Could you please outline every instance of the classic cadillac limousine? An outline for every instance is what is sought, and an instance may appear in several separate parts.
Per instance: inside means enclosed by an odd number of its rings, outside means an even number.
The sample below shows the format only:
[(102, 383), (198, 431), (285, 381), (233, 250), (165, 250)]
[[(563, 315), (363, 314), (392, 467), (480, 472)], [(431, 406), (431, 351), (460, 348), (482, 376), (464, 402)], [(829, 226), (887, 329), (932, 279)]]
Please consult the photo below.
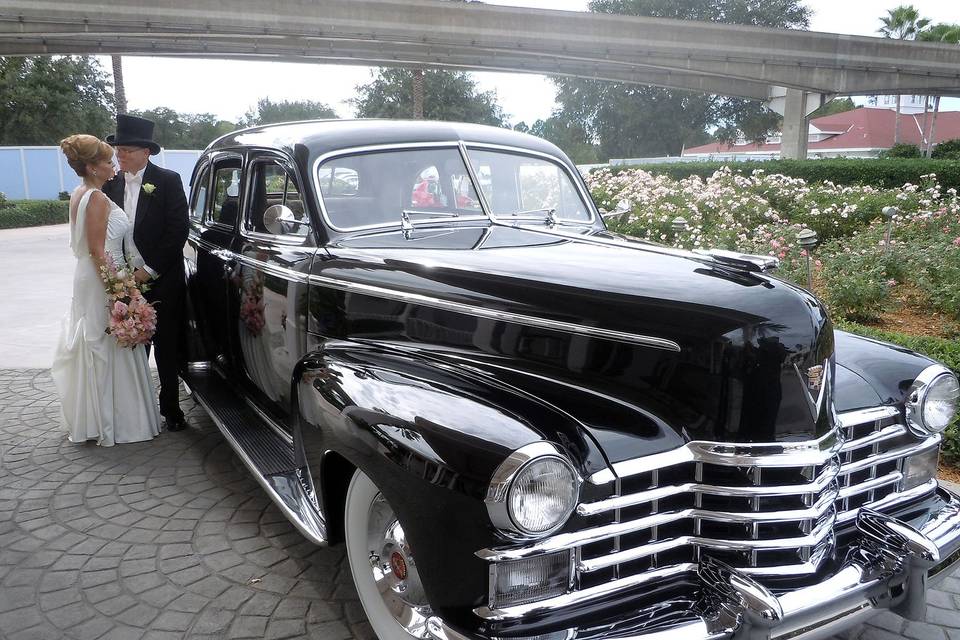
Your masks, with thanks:
[(952, 571), (960, 555), (960, 500), (935, 480), (941, 432), (955, 416), (959, 385), (951, 371), (917, 353), (835, 330), (822, 304), (807, 291), (776, 277), (773, 260), (760, 256), (677, 250), (610, 233), (575, 167), (555, 146), (535, 137), (497, 128), (436, 122), (324, 121), (251, 128), (220, 138), (203, 152), (192, 179), (190, 236), (186, 248), (191, 331), (182, 377), (266, 492), (306, 538), (319, 545), (344, 543), (357, 592), (373, 628), (381, 639), (633, 639), (810, 638), (827, 636), (887, 608), (910, 620), (924, 617), (926, 588)]

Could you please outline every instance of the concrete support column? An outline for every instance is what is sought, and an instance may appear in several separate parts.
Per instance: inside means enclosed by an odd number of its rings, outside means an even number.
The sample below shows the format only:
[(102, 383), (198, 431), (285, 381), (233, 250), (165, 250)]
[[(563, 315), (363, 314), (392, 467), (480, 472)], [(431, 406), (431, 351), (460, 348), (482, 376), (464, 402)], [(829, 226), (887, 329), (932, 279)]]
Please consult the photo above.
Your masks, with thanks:
[(807, 101), (807, 92), (796, 89), (786, 88), (781, 143), (781, 158), (788, 159), (807, 159), (808, 132)]

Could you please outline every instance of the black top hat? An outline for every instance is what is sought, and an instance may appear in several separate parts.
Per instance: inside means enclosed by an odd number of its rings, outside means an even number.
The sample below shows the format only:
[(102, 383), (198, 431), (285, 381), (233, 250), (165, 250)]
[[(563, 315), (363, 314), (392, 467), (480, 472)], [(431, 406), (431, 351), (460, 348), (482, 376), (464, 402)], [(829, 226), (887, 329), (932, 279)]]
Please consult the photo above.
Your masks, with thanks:
[(106, 136), (106, 142), (113, 146), (128, 146), (148, 148), (152, 156), (160, 152), (160, 146), (152, 140), (155, 123), (147, 119), (126, 114), (117, 114), (117, 133)]

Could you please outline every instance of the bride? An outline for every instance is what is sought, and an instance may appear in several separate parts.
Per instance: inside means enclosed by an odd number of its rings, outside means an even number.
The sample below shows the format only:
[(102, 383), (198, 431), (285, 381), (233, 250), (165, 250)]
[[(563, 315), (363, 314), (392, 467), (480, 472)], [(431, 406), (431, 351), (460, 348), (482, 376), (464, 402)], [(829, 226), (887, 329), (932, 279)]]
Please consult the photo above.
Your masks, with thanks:
[(121, 348), (114, 337), (106, 333), (109, 317), (107, 296), (99, 273), (109, 256), (116, 265), (124, 265), (123, 240), (131, 224), (123, 210), (109, 200), (99, 188), (116, 173), (112, 162), (113, 148), (93, 135), (70, 135), (61, 142), (61, 148), (70, 166), (83, 181), (72, 194), (70, 201), (70, 244), (77, 261), (73, 281), (73, 296), (70, 309), (64, 318), (51, 372), (60, 397), (62, 419), (70, 441), (80, 443), (91, 440), (102, 446), (149, 440), (159, 434), (160, 416), (145, 347)]

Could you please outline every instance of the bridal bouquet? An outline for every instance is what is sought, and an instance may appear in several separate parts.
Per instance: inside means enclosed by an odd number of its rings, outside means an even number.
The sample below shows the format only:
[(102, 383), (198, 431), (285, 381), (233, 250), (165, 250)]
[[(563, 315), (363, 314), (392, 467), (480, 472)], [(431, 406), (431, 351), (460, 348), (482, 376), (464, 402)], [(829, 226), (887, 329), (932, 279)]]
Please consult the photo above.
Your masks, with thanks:
[(105, 331), (116, 339), (119, 346), (133, 348), (138, 345), (149, 343), (156, 330), (156, 309), (143, 297), (146, 285), (138, 285), (131, 270), (118, 267), (108, 256), (107, 263), (99, 271), (106, 290), (110, 317)]

